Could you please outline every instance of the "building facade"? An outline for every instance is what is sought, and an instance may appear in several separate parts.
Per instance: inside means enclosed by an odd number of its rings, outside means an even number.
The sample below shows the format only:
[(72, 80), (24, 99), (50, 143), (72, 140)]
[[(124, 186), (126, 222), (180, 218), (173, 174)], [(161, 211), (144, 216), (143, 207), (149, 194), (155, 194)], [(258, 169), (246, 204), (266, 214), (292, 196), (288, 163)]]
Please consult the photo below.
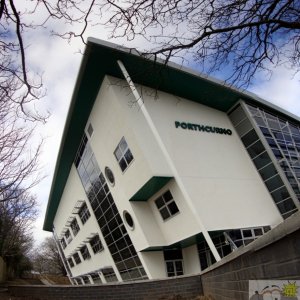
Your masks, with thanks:
[(300, 134), (299, 119), (253, 95), (235, 90), (220, 83), (174, 65), (165, 65), (147, 60), (125, 49), (94, 39), (89, 39), (75, 88), (65, 128), (57, 163), (43, 229), (53, 231), (72, 284), (104, 283), (115, 281), (145, 280), (198, 273), (241, 246), (245, 246), (299, 210), (300, 146)]

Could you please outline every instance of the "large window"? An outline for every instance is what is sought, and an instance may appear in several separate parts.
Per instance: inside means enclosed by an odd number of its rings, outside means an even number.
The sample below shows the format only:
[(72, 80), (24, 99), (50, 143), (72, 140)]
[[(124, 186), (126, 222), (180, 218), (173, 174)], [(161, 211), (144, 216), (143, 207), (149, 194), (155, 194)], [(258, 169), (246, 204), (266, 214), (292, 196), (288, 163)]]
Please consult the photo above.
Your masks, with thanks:
[(124, 137), (123, 136), (120, 142), (114, 152), (114, 154), (117, 160), (122, 171), (124, 172), (127, 168), (133, 159), (133, 156)]
[(90, 216), (90, 212), (89, 211), (86, 203), (84, 203), (81, 207), (78, 213), (81, 220), (82, 224), (85, 224), (87, 220), (88, 220)]
[(165, 220), (169, 219), (172, 216), (180, 212), (176, 204), (170, 191), (167, 191), (161, 196), (155, 200), (155, 203), (164, 221)]
[(62, 248), (65, 249), (67, 245), (64, 237), (60, 240), (60, 241)]
[(93, 250), (93, 251), (95, 254), (102, 251), (104, 249), (99, 236), (98, 234), (96, 235), (90, 240), (90, 244)]
[(70, 226), (74, 235), (75, 237), (80, 230), (80, 227), (79, 226), (76, 218), (74, 218), (71, 223)]
[(80, 248), (80, 252), (84, 260), (90, 259), (91, 257), (88, 249), (86, 245), (85, 245)]
[(182, 253), (181, 249), (177, 249), (173, 250), (174, 249), (170, 250), (165, 250), (164, 252), (164, 256), (166, 267), (167, 276), (170, 277), (183, 275), (184, 274), (183, 267), (183, 260)]
[(81, 260), (79, 255), (76, 251), (76, 253), (74, 253), (73, 257), (76, 264), (78, 265), (80, 262), (81, 264)]
[(69, 229), (68, 229), (65, 234), (65, 238), (68, 245), (72, 240), (72, 237), (70, 233)]
[(72, 257), (69, 257), (67, 260), (69, 264), (69, 265), (71, 268), (74, 267), (74, 263)]

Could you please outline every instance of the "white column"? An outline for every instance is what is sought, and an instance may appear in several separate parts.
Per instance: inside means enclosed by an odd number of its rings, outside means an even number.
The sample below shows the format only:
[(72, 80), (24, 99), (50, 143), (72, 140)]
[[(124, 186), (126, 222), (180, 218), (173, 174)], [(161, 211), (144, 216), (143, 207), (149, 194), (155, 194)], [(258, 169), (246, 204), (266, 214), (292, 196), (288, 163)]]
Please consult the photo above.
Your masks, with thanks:
[(154, 124), (154, 123), (145, 106), (142, 98), (137, 90), (126, 69), (122, 62), (119, 59), (117, 62), (131, 90), (150, 128), (164, 156), (171, 170), (178, 185), (182, 192), (184, 197), (188, 204), (193, 214), (208, 245), (217, 262), (221, 259), (217, 250), (213, 242), (199, 216), (194, 209), (192, 201), (189, 195), (169, 154)]

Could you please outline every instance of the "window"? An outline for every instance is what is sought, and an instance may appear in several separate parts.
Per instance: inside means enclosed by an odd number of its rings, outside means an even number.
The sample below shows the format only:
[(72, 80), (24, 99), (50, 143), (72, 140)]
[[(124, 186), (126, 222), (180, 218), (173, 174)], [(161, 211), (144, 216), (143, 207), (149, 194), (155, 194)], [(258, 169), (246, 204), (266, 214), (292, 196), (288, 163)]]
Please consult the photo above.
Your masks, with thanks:
[(80, 228), (79, 226), (76, 218), (75, 217), (72, 221), (70, 226), (71, 226), (72, 231), (74, 235), (75, 236), (76, 236), (80, 229)]
[(67, 259), (70, 267), (72, 267), (70, 268), (74, 267), (74, 263), (72, 257), (71, 257)]
[(178, 249), (174, 250), (165, 250), (164, 253), (164, 257), (166, 265), (166, 269), (167, 275), (168, 277), (179, 276), (184, 274), (183, 269), (183, 260), (182, 253), (181, 249)]
[(133, 159), (133, 156), (130, 150), (124, 137), (123, 136), (115, 151), (114, 150), (114, 154), (117, 160), (122, 171), (124, 172), (127, 168)]
[(90, 217), (90, 213), (89, 211), (86, 203), (84, 203), (81, 207), (78, 213), (81, 220), (82, 224), (85, 224), (86, 222)]
[(76, 252), (73, 256), (74, 259), (76, 264), (79, 265), (77, 264), (81, 263), (81, 260), (79, 254)]
[(92, 273), (91, 276), (94, 284), (101, 284), (102, 282), (100, 275), (97, 273)]
[(80, 248), (80, 252), (84, 260), (90, 259), (91, 257), (88, 249), (86, 245), (85, 245)]
[(126, 223), (129, 227), (129, 228), (133, 230), (134, 228), (134, 222), (130, 214), (128, 213), (130, 212), (124, 211), (123, 214), (123, 218), (124, 218)]
[(155, 203), (163, 219), (164, 220), (165, 220), (178, 213), (180, 211), (179, 210), (176, 204), (170, 191), (166, 191), (162, 196), (155, 200)]
[(102, 269), (102, 272), (107, 282), (114, 282), (118, 281), (117, 277), (113, 269), (114, 268), (104, 268), (106, 269)]
[(90, 244), (93, 250), (94, 254), (95, 254), (102, 251), (104, 249), (100, 239), (99, 235), (95, 235), (90, 241)]
[(72, 237), (69, 230), (67, 230), (65, 234), (65, 238), (68, 245), (72, 240)]
[(62, 248), (65, 249), (67, 245), (65, 240), (64, 237), (60, 240), (60, 241)]
[(109, 167), (105, 167), (105, 172), (104, 172), (106, 177), (112, 186), (115, 184), (115, 180), (114, 175), (112, 171)]
[(94, 131), (92, 126), (91, 123), (90, 123), (87, 129), (87, 131), (90, 137), (92, 136), (93, 132)]
[(82, 276), (82, 279), (84, 283), (84, 285), (91, 284), (89, 277), (90, 276)]

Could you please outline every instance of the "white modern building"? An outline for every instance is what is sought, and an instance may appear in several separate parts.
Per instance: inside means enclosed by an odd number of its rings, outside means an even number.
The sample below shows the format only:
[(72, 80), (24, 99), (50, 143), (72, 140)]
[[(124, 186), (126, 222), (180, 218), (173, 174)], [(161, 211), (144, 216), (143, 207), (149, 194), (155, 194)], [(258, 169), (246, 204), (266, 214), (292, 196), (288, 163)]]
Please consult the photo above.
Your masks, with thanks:
[(63, 134), (43, 229), (54, 232), (72, 284), (84, 284), (159, 278), (197, 273), (236, 249), (249, 243), (300, 209), (299, 179), (300, 175), (300, 135), (299, 118), (249, 93), (242, 92), (217, 81), (174, 64), (165, 65), (145, 59), (129, 50), (95, 39), (89, 39), (77, 80)]

